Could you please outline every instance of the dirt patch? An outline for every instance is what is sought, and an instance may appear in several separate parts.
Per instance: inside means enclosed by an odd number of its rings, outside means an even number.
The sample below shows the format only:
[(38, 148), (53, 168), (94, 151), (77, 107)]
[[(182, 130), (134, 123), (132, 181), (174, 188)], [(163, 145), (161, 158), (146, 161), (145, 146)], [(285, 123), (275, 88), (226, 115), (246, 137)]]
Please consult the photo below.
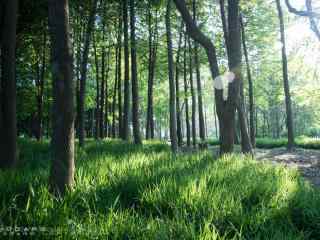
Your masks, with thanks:
[(310, 150), (302, 149), (298, 148), (293, 151), (288, 151), (284, 148), (277, 148), (275, 149), (256, 149), (255, 154), (256, 152), (256, 160), (263, 160), (271, 162), (275, 164), (282, 164), (288, 167), (297, 168), (301, 172), (302, 176), (311, 182), (314, 186), (320, 187), (320, 150)]

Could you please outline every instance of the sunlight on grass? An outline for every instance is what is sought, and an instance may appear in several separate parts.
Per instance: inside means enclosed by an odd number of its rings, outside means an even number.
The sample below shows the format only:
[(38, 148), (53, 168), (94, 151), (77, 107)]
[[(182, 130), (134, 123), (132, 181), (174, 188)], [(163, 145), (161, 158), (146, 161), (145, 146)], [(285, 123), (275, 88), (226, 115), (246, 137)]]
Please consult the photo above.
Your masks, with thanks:
[(172, 155), (168, 146), (160, 142), (145, 142), (143, 146), (136, 146), (119, 141), (101, 141), (97, 143), (89, 141), (84, 150), (76, 149), (76, 184), (73, 190), (66, 195), (64, 199), (57, 199), (48, 193), (47, 187), (50, 154), (47, 141), (41, 144), (26, 140), (21, 140), (19, 144), (21, 151), (21, 169), (15, 172), (1, 172), (0, 179), (1, 198), (0, 199), (0, 226), (42, 226), (52, 229), (63, 239), (87, 239), (91, 237), (118, 239), (295, 239), (320, 238), (320, 201), (319, 192), (302, 180), (297, 171), (273, 166), (266, 163), (259, 163), (249, 157), (234, 155), (225, 156), (221, 159), (214, 159), (211, 153), (206, 151), (192, 154), (180, 153), (176, 156)]

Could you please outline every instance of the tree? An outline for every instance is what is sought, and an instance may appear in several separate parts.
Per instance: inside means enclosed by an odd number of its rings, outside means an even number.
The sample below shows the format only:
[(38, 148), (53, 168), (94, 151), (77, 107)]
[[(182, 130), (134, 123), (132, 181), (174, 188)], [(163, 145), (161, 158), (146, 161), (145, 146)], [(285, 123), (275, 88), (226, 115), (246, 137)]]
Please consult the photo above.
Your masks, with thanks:
[(248, 82), (249, 102), (250, 123), (250, 138), (252, 146), (253, 147), (255, 147), (255, 124), (254, 120), (255, 114), (254, 108), (255, 109), (254, 105), (253, 88), (253, 83), (252, 79), (250, 66), (246, 42), (245, 27), (244, 29), (243, 19), (241, 15), (240, 17), (240, 21), (242, 40), (242, 45), (244, 53), (246, 65)]
[(184, 55), (183, 59), (184, 59), (183, 63), (183, 67), (184, 71), (183, 70), (184, 88), (184, 100), (185, 114), (186, 132), (187, 141), (187, 145), (189, 148), (191, 144), (190, 137), (190, 129), (189, 112), (188, 93), (187, 74), (187, 36), (185, 36), (184, 39)]
[(171, 0), (167, 0), (166, 24), (167, 45), (168, 53), (168, 57), (169, 89), (169, 97), (170, 119), (170, 132), (171, 148), (174, 153), (177, 152), (178, 147), (177, 142), (177, 130), (176, 109), (176, 93), (174, 77), (173, 66), (172, 40), (171, 25), (171, 20), (170, 22), (171, 14)]
[(151, 3), (149, 0), (148, 7), (148, 33), (149, 37), (148, 44), (149, 52), (148, 75), (148, 84), (147, 109), (146, 132), (146, 139), (150, 139), (149, 138), (153, 139), (154, 137), (154, 105), (153, 107), (154, 78), (155, 72), (156, 62), (158, 39), (158, 15), (157, 17), (158, 12), (156, 12), (155, 21), (155, 25), (152, 29), (152, 14)]
[(123, 122), (122, 127), (123, 125), (123, 131), (122, 136), (123, 140), (129, 140), (129, 110), (130, 92), (129, 65), (129, 51), (128, 20), (128, 0), (124, 0), (123, 3), (123, 23), (124, 31), (123, 29), (124, 35), (124, 62), (125, 60), (124, 69), (124, 97), (123, 118)]
[(176, 96), (176, 100), (177, 124), (177, 134), (178, 146), (181, 146), (183, 141), (182, 136), (181, 118), (180, 103), (180, 86), (179, 82), (180, 64), (180, 55), (182, 42), (182, 38), (183, 30), (182, 32), (183, 26), (183, 21), (181, 22), (179, 38), (178, 43), (178, 48), (176, 56), (176, 65), (175, 80)]
[(292, 107), (290, 89), (288, 77), (288, 67), (286, 49), (285, 33), (283, 15), (282, 8), (280, 2), (280, 0), (276, 0), (276, 5), (277, 7), (279, 20), (280, 34), (282, 46), (281, 50), (282, 56), (282, 62), (283, 80), (284, 92), (285, 96), (286, 112), (286, 120), (287, 128), (288, 134), (287, 132), (288, 143), (287, 148), (291, 151), (294, 147), (294, 133), (293, 126), (292, 111)]
[[(215, 97), (216, 107), (219, 123), (221, 140), (220, 147), (220, 154), (228, 153), (233, 151), (234, 139), (234, 132), (235, 112), (238, 96), (239, 98), (239, 90), (238, 71), (235, 71), (236, 77), (234, 81), (229, 84), (228, 92), (228, 100), (224, 102), (223, 95), (223, 90), (217, 89), (215, 87)], [(207, 37), (202, 33), (194, 22), (187, 8), (184, 0), (174, 0), (175, 4), (183, 19), (187, 27), (187, 33), (206, 50), (206, 52), (208, 59), (212, 78), (215, 79), (220, 75), (218, 65), (215, 47), (208, 37)], [(229, 1), (229, 7), (232, 11), (229, 17), (229, 28), (233, 30), (230, 33), (230, 38), (236, 37), (231, 43), (232, 45), (231, 49), (236, 51), (234, 54), (238, 61), (239, 53), (237, 44), (240, 40), (238, 36), (237, 25), (238, 19), (234, 18), (238, 16), (238, 1)], [(232, 68), (234, 66), (232, 61)]]
[(69, 30), (68, 0), (49, 0), (49, 13), (48, 18), (52, 49), (51, 53), (53, 85), (53, 132), (51, 144), (52, 148), (52, 163), (50, 177), (50, 183), (53, 190), (63, 194), (67, 188), (72, 186), (74, 181), (74, 172), (75, 168), (74, 163), (74, 93), (73, 70), (73, 59), (70, 44)]
[(37, 76), (36, 81), (37, 93), (36, 97), (37, 105), (37, 116), (36, 137), (39, 142), (42, 138), (43, 128), (43, 108), (44, 88), (44, 82), (46, 65), (46, 61), (47, 35), (46, 30), (45, 28), (43, 35), (42, 52), (39, 58), (41, 58), (41, 65), (40, 63), (40, 59), (38, 60), (36, 65), (37, 67)]
[(17, 162), (17, 136), (16, 103), (16, 88), (15, 67), (16, 59), (15, 61), (16, 39), (17, 15), (18, 4), (16, 0), (12, 0), (10, 1), (1, 2), (2, 19), (0, 18), (1, 29), (0, 30), (1, 63), (0, 96), (0, 153), (0, 168), (7, 168), (14, 167)]
[(81, 69), (80, 85), (79, 98), (79, 110), (78, 114), (79, 126), (78, 124), (79, 130), (79, 144), (82, 148), (84, 146), (85, 130), (85, 118), (84, 120), (85, 114), (85, 104), (86, 88), (87, 68), (88, 58), (90, 43), (91, 35), (94, 25), (94, 21), (96, 12), (97, 4), (97, 0), (92, 0), (92, 4), (88, 21), (87, 26), (85, 38), (84, 47), (82, 58)]
[(131, 67), (132, 89), (132, 115), (133, 131), (134, 143), (137, 144), (142, 144), (142, 142), (140, 132), (139, 110), (139, 98), (137, 68), (136, 46), (135, 24), (136, 19), (135, 14), (135, 1), (133, 0), (129, 0), (130, 2), (130, 20), (131, 36), (130, 34), (131, 42)]
[(197, 142), (196, 121), (196, 97), (194, 88), (193, 73), (193, 54), (191, 40), (192, 39), (188, 38), (189, 56), (189, 80), (190, 84), (191, 102), (191, 118), (192, 122), (191, 126), (192, 140), (193, 147), (196, 147)]
[[(243, 81), (241, 69), (242, 64), (241, 59), (235, 52), (236, 51), (241, 54), (241, 43), (240, 24), (239, 9), (234, 9), (239, 6), (228, 4), (228, 25), (225, 15), (225, 11), (224, 0), (220, 0), (220, 10), (224, 36), (227, 55), (228, 56), (229, 70), (232, 72), (236, 71), (235, 77), (237, 77), (236, 81), (240, 82), (239, 83), (239, 96), (236, 96), (236, 108), (238, 111), (238, 119), (240, 127), (241, 139), (241, 147), (243, 153), (252, 153), (252, 147), (248, 132), (247, 122), (246, 117), (244, 100), (244, 96)], [(237, 130), (237, 121), (235, 121), (234, 141), (238, 144)], [(234, 25), (231, 29), (230, 24)], [(234, 46), (234, 50), (230, 48)], [(237, 44), (234, 43), (238, 40)]]
[(307, 17), (309, 18), (311, 29), (315, 34), (319, 41), (320, 41), (320, 31), (318, 27), (316, 19), (320, 19), (320, 14), (313, 11), (312, 2), (312, 0), (306, 0), (305, 3), (307, 10), (305, 11), (300, 11), (294, 8), (289, 1), (290, 0), (285, 0), (285, 2), (289, 11), (290, 12), (300, 16)]
[[(198, 100), (198, 110), (199, 130), (199, 134), (201, 141), (202, 148), (205, 144), (205, 129), (204, 118), (203, 107), (202, 88), (200, 70), (199, 53), (198, 55), (199, 50), (198, 43), (194, 43), (194, 60), (196, 71), (197, 92)], [(196, 2), (197, 1), (193, 0), (193, 19), (196, 25), (197, 21)]]

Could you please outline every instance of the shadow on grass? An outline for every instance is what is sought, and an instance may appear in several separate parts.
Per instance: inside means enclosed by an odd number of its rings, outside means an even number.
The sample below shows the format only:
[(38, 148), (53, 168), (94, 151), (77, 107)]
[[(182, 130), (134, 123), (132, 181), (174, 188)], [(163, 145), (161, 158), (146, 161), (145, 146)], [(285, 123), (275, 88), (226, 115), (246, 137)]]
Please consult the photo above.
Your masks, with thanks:
[[(260, 168), (257, 163), (243, 164), (237, 167), (233, 165), (235, 161), (247, 161), (236, 156), (228, 160), (215, 160), (211, 157), (211, 153), (201, 153), (197, 154), (172, 156), (165, 145), (150, 144), (142, 147), (127, 144), (120, 141), (98, 143), (88, 142), (85, 152), (89, 158), (84, 157), (78, 161), (78, 168), (85, 168), (88, 160), (92, 164), (102, 156), (108, 155), (112, 156), (112, 161), (116, 162), (120, 160), (124, 162), (129, 161), (129, 155), (139, 153), (150, 155), (156, 153), (162, 155), (140, 168), (129, 168), (124, 172), (112, 172), (105, 182), (97, 184), (84, 191), (80, 188), (66, 197), (70, 199), (55, 203), (46, 218), (46, 222), (60, 223), (57, 219), (64, 221), (71, 216), (63, 212), (63, 208), (72, 209), (75, 218), (80, 219), (86, 218), (90, 212), (96, 215), (107, 215), (111, 210), (120, 212), (127, 210), (135, 212), (140, 218), (183, 221), (192, 226), (198, 234), (202, 231), (205, 224), (214, 229), (227, 239), (232, 238), (240, 234), (245, 239), (281, 239), (274, 237), (281, 232), (286, 239), (290, 239), (290, 233), (309, 239), (320, 239), (320, 201), (319, 192), (310, 187), (299, 178), (294, 178), (294, 190), (283, 189), (285, 173), (280, 174), (273, 168)], [(2, 205), (10, 204), (14, 196), (18, 195), (22, 196), (16, 203), (16, 208), (25, 210), (30, 192), (29, 181), (36, 186), (47, 180), (43, 177), (38, 178), (36, 183), (33, 175), (38, 172), (34, 170), (26, 176), (21, 176), (16, 185), (9, 185), (11, 188), (7, 200), (2, 199)], [(187, 198), (181, 194), (188, 190), (191, 184), (197, 190), (204, 181), (203, 191), (206, 193)], [(23, 223), (17, 212), (11, 212), (10, 218), (17, 219), (15, 223)], [(1, 215), (4, 223), (12, 221), (6, 220), (10, 215)], [(276, 199), (279, 193), (283, 198)], [(0, 184), (1, 188), (5, 188), (5, 184)], [(154, 197), (151, 201), (146, 196)]]

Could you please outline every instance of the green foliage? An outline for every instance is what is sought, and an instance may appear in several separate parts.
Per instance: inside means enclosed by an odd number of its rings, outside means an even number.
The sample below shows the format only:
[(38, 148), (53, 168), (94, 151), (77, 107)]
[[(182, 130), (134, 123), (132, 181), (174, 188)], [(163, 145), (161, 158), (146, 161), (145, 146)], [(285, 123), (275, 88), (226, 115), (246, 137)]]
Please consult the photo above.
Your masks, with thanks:
[[(160, 142), (145, 142), (144, 146), (139, 147), (122, 142), (109, 140), (97, 142), (88, 141), (84, 150), (76, 150), (76, 186), (62, 199), (56, 199), (48, 192), (47, 185), (49, 170), (49, 153), (48, 142), (38, 143), (24, 139), (19, 140), (22, 165), (16, 172), (0, 172), (1, 205), (0, 212), (1, 226), (41, 226), (59, 231), (59, 236), (51, 236), (52, 239), (107, 239), (300, 239), (320, 239), (320, 214), (319, 206), (320, 202), (319, 192), (303, 181), (296, 171), (257, 162), (250, 158), (236, 155), (229, 156), (216, 160), (207, 152), (172, 155), (168, 146)], [(34, 236), (39, 239), (50, 238), (47, 234)]]
[[(256, 141), (256, 146), (259, 148), (271, 148), (286, 147), (287, 145), (287, 139), (283, 138), (279, 139), (263, 138), (258, 138)], [(318, 138), (312, 138), (304, 136), (299, 136), (301, 137), (296, 138), (295, 143), (296, 141), (296, 146), (299, 147), (307, 149), (320, 149), (320, 139)]]

